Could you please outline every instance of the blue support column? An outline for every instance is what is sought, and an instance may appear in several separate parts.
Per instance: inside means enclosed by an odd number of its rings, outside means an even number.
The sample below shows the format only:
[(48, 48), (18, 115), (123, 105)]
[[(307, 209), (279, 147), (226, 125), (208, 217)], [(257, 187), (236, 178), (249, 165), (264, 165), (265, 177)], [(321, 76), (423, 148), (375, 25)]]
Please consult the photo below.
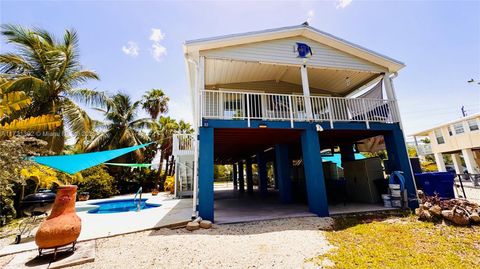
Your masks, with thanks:
[(320, 147), (319, 138), (316, 130), (308, 129), (302, 132), (301, 139), (303, 159), (308, 201), (310, 212), (322, 217), (329, 216), (327, 198), (324, 178), (322, 161), (320, 151)]
[(268, 191), (267, 173), (266, 164), (264, 153), (263, 151), (257, 153), (258, 177), (259, 175), (259, 188), (261, 196), (266, 196)]
[(413, 176), (411, 170), (410, 162), (407, 151), (403, 133), (399, 126), (393, 130), (385, 133), (384, 138), (388, 156), (389, 168), (392, 171), (402, 171), (405, 179), (405, 183), (408, 194), (408, 206), (413, 209), (418, 207), (418, 202), (417, 198), (415, 185)]
[(353, 146), (352, 144), (348, 145), (341, 145), (340, 147), (341, 159), (342, 165), (343, 167), (343, 163), (346, 162), (355, 160), (355, 155), (354, 151)]
[(276, 181), (278, 182), (278, 186), (280, 195), (280, 199), (282, 203), (290, 203), (292, 200), (291, 182), (290, 175), (290, 168), (291, 162), (290, 164), (288, 149), (288, 145), (284, 144), (277, 144), (275, 147), (275, 159)]
[(275, 190), (278, 190), (279, 188), (278, 174), (277, 167), (277, 162), (275, 159), (272, 165), (274, 176), (274, 186)]
[(199, 190), (198, 197), (198, 209), (200, 217), (207, 220), (214, 221), (214, 145), (214, 128), (199, 127), (199, 134), (200, 143), (199, 150), (199, 179), (198, 186)]
[(233, 182), (234, 190), (237, 190), (238, 186), (238, 179), (237, 164), (233, 164), (233, 171), (232, 169), (233, 177)]
[(252, 162), (250, 157), (246, 159), (246, 168), (247, 192), (250, 194), (254, 193), (253, 192), (253, 179), (252, 166)]
[(239, 180), (239, 188), (240, 192), (244, 192), (245, 190), (244, 169), (243, 160), (238, 162)]

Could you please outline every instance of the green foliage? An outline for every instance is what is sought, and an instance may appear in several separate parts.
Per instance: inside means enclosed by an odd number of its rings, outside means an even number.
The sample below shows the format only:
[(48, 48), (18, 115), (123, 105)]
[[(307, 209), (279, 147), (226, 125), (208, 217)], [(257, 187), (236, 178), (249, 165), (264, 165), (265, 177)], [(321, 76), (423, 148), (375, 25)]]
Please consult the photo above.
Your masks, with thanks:
[(17, 25), (6, 24), (1, 26), (1, 33), (8, 43), (15, 47), (15, 52), (0, 54), (0, 73), (12, 79), (4, 87), (5, 93), (9, 92), (24, 91), (32, 101), (28, 108), (22, 115), (23, 119), (48, 114), (52, 114), (62, 117), (66, 125), (56, 126), (54, 131), (61, 135), (42, 137), (49, 142), (52, 150), (59, 152), (63, 149), (65, 139), (63, 135), (64, 127), (68, 127), (78, 140), (91, 128), (90, 119), (86, 113), (78, 106), (74, 104), (73, 100), (80, 101), (86, 104), (98, 104), (103, 103), (103, 94), (92, 90), (76, 88), (89, 80), (99, 80), (98, 75), (94, 71), (84, 70), (79, 60), (79, 41), (77, 33), (73, 30), (65, 30), (62, 40), (58, 39), (50, 33), (42, 29), (25, 27)]
[(164, 184), (164, 191), (166, 191), (172, 193), (174, 192), (174, 188), (175, 180), (174, 176), (167, 176), (165, 181)]
[(119, 193), (118, 192), (115, 185), (115, 179), (108, 173), (106, 168), (104, 165), (100, 165), (85, 170), (81, 172), (81, 179), (75, 182), (78, 186), (78, 192), (89, 192), (90, 198), (94, 199), (103, 198), (107, 198)]
[(383, 160), (389, 159), (388, 158), (387, 151), (385, 150), (381, 150), (379, 151), (374, 153), (368, 152), (362, 152), (363, 155), (367, 158), (378, 157)]
[(157, 119), (159, 115), (163, 114), (167, 112), (168, 112), (168, 105), (169, 99), (164, 93), (161, 89), (153, 89), (149, 91), (143, 96), (142, 108), (149, 114), (152, 119)]
[(41, 140), (29, 137), (22, 137), (18, 136), (5, 140), (0, 140), (0, 167), (2, 168), (0, 171), (0, 183), (1, 209), (3, 214), (10, 218), (16, 217), (16, 211), (14, 205), (15, 188), (26, 183), (26, 179), (21, 174), (22, 169), (32, 167), (34, 163), (24, 158), (26, 156), (49, 155), (47, 154), (51, 153), (46, 150), (47, 143)]
[[(86, 151), (93, 151), (115, 149), (143, 144), (149, 140), (149, 138), (143, 131), (144, 127), (149, 127), (150, 123), (150, 119), (141, 118), (137, 118), (137, 113), (141, 103), (140, 101), (132, 102), (131, 98), (126, 94), (120, 93), (114, 95), (106, 98), (107, 108), (106, 110), (101, 110), (104, 114), (106, 118), (106, 124), (99, 126), (101, 129), (86, 148)], [(128, 155), (118, 160), (124, 161), (135, 161), (142, 162), (144, 157), (143, 149), (139, 149)]]
[(232, 172), (232, 167), (229, 165), (215, 165), (214, 168), (214, 178), (216, 182), (231, 181), (231, 177), (233, 170)]

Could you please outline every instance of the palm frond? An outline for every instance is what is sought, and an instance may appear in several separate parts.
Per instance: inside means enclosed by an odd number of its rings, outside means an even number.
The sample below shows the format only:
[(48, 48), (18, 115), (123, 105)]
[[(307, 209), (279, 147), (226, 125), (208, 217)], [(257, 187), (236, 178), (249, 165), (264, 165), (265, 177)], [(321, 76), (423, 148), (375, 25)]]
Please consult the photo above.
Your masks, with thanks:
[(16, 119), (9, 123), (3, 124), (5, 125), (0, 125), (0, 130), (3, 132), (26, 131), (35, 131), (54, 130), (62, 125), (62, 121), (60, 116), (48, 114), (49, 115), (44, 115), (36, 117), (32, 117), (24, 119)]
[(83, 136), (87, 135), (88, 133), (92, 132), (93, 128), (93, 124), (92, 120), (85, 111), (73, 102), (68, 99), (64, 100), (62, 105), (63, 115), (66, 123), (69, 128), (76, 138), (78, 140)]
[(12, 73), (16, 74), (23, 73), (29, 73), (33, 68), (27, 60), (20, 55), (11, 53), (6, 53), (4, 54), (0, 54), (0, 72), (3, 73), (8, 74)]
[(26, 107), (30, 104), (31, 104), (31, 99), (23, 92), (19, 91), (17, 92), (11, 92), (3, 95), (1, 100), (0, 101), (0, 120), (5, 114), (9, 115), (16, 111), (20, 110)]
[(65, 92), (66, 96), (67, 96), (76, 101), (84, 104), (89, 106), (93, 106), (108, 107), (111, 102), (110, 98), (103, 92), (101, 92), (89, 89), (71, 89)]
[(89, 144), (85, 149), (86, 152), (89, 152), (101, 149), (109, 142), (107, 141), (111, 141), (112, 136), (113, 136), (111, 132), (105, 132), (97, 135)]

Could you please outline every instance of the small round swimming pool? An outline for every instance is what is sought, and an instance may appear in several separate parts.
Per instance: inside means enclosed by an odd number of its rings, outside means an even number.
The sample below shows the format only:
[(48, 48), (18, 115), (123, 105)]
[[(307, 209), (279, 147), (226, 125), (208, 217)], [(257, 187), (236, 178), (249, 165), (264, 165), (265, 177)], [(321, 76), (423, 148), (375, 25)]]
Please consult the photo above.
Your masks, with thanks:
[[(118, 213), (123, 212), (136, 211), (137, 207), (138, 199), (134, 201), (134, 199), (124, 199), (120, 200), (106, 201), (102, 202), (92, 203), (92, 205), (96, 205), (100, 207), (88, 211), (88, 213), (95, 214), (99, 214)], [(141, 210), (158, 207), (161, 205), (155, 204), (146, 203), (147, 199), (141, 199), (140, 211)]]

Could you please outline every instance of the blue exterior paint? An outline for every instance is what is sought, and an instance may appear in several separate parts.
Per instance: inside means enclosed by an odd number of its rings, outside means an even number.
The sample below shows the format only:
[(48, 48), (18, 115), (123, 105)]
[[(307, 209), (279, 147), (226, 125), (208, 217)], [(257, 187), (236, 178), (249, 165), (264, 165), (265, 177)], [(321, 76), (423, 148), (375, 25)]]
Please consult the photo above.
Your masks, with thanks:
[(236, 190), (238, 187), (238, 177), (237, 164), (233, 164), (232, 167), (233, 165), (233, 172), (232, 170), (233, 176), (233, 181), (234, 189)]
[(207, 220), (214, 221), (214, 151), (214, 132), (213, 128), (200, 127), (199, 130), (200, 139), (199, 152), (199, 178), (198, 209), (200, 217)]
[[(322, 126), (323, 130), (333, 130), (337, 129), (348, 130), (363, 130), (386, 131), (390, 131), (399, 128), (399, 123), (384, 123), (370, 122), (370, 128), (368, 129), (365, 123), (361, 122), (334, 122), (334, 128), (332, 129), (329, 122), (294, 122), (294, 129), (307, 129), (316, 130), (316, 126), (317, 124)], [(203, 126), (207, 127), (220, 128), (248, 128), (247, 121), (243, 120), (225, 120), (203, 119)], [(251, 120), (251, 128), (259, 128), (258, 126), (262, 124), (267, 126), (266, 128), (292, 129), (290, 121), (271, 121)]]
[(323, 217), (329, 216), (325, 184), (323, 172), (323, 168), (320, 150), (320, 145), (318, 135), (315, 130), (306, 130), (302, 132), (301, 139), (302, 150), (307, 193), (308, 199), (309, 210), (313, 213)]
[(289, 159), (288, 145), (284, 144), (277, 144), (275, 147), (275, 170), (277, 171), (277, 175), (278, 179), (277, 179), (281, 203), (288, 203), (292, 202), (292, 194), (290, 174), (290, 169), (291, 163)]
[(267, 180), (267, 172), (266, 163), (265, 159), (264, 152), (258, 152), (257, 155), (258, 172), (259, 180), (259, 188), (261, 196), (266, 196), (268, 191)]
[(274, 181), (274, 186), (275, 190), (278, 190), (279, 188), (279, 181), (277, 167), (277, 162), (278, 161), (274, 160), (273, 165)]
[(408, 155), (402, 130), (399, 128), (391, 131), (384, 134), (384, 138), (387, 151), (390, 168), (393, 171), (402, 171), (405, 179), (405, 183), (408, 195), (408, 206), (413, 209), (418, 207), (418, 202), (417, 198), (415, 185), (413, 176), (411, 170), (411, 166)]
[(253, 178), (252, 167), (252, 163), (251, 158), (247, 158), (246, 161), (246, 174), (247, 188), (247, 192), (250, 194), (254, 193), (253, 192)]
[(238, 162), (239, 180), (239, 188), (240, 192), (244, 192), (245, 190), (245, 186), (244, 171), (244, 167), (243, 160)]

